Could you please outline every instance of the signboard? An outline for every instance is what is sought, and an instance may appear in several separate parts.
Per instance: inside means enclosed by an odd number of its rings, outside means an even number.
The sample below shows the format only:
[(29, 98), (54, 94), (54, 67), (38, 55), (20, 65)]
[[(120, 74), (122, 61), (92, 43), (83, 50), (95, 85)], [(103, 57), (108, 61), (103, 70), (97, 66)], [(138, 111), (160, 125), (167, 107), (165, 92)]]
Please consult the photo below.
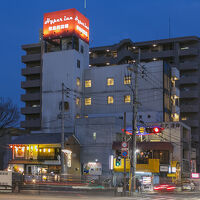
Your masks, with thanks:
[(122, 151), (121, 155), (126, 158), (128, 155), (128, 151)]
[(147, 185), (151, 184), (151, 177), (147, 177), (143, 176), (142, 179), (142, 181), (143, 185)]
[(126, 142), (122, 142), (121, 147), (123, 148), (127, 148), (128, 147), (128, 143)]
[(68, 36), (75, 35), (77, 36), (86, 42), (89, 43), (89, 21), (87, 18), (74, 8), (73, 9), (63, 10), (44, 14), (43, 27), (43, 39), (51, 39), (60, 38)]
[(160, 168), (160, 172), (168, 172), (169, 170), (169, 166), (162, 166), (161, 164)]
[(89, 163), (85, 163), (83, 166), (83, 174), (86, 175), (96, 175), (94, 176), (102, 175), (102, 164), (98, 162), (87, 162)]
[(195, 179), (199, 179), (200, 177), (200, 173), (191, 173), (191, 178)]
[[(0, 192), (7, 192), (8, 190), (8, 187), (7, 190), (5, 186), (12, 186), (12, 172), (10, 171), (0, 171)], [(12, 187), (9, 188), (12, 192)]]

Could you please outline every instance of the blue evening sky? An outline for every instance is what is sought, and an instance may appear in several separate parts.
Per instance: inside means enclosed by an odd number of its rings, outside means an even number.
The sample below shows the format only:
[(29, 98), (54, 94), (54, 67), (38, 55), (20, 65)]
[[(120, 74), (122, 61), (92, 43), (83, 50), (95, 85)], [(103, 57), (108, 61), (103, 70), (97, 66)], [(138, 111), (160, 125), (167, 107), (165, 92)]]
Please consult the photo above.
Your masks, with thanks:
[(87, 0), (87, 9), (84, 9), (84, 0), (1, 0), (0, 10), (1, 28), (0, 36), (1, 46), (1, 65), (0, 88), (0, 96), (11, 98), (19, 107), (23, 105), (20, 102), (20, 95), (25, 92), (19, 87), (23, 78), (21, 75), (21, 68), (25, 67), (25, 65), (21, 63), (21, 56), (25, 53), (21, 49), (21, 44), (36, 43), (39, 39), (39, 29), (42, 28), (43, 16), (44, 12), (49, 12), (73, 8), (77, 9), (88, 17), (90, 21), (90, 46), (108, 45), (119, 42), (121, 39), (129, 38), (135, 41), (141, 41), (168, 38), (169, 34), (168, 30), (169, 24), (169, 16), (171, 19), (171, 36), (174, 37), (188, 36), (193, 35), (199, 36), (200, 26), (200, 0)]

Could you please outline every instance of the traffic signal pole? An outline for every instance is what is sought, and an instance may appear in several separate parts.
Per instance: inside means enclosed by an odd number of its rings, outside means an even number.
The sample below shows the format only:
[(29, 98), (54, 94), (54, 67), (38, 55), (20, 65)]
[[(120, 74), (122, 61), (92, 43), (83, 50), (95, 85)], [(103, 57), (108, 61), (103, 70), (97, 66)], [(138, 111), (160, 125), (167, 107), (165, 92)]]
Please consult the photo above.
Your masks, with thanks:
[[(124, 189), (123, 187), (124, 196), (126, 196), (126, 157), (124, 157)], [(124, 140), (126, 143), (126, 112), (124, 112)]]

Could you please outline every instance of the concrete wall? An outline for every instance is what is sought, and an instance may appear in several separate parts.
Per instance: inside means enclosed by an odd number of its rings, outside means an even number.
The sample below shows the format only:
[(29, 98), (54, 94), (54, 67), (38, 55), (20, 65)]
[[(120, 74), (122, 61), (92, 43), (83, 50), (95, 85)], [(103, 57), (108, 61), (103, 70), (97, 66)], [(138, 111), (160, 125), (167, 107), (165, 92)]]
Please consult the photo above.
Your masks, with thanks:
[[(128, 64), (123, 65), (119, 65), (100, 67), (94, 67), (90, 69), (86, 69), (84, 73), (84, 80), (92, 80), (92, 88), (84, 88), (84, 97), (92, 97), (92, 106), (84, 106), (84, 115), (95, 116), (104, 114), (105, 115), (112, 115), (123, 116), (123, 112), (127, 112), (127, 123), (131, 125), (132, 113), (132, 108), (131, 103), (124, 103), (124, 95), (131, 95), (131, 102), (133, 98), (131, 89), (134, 89), (134, 73), (133, 76), (133, 85), (129, 86), (124, 84), (124, 76), (132, 73), (127, 69)], [(145, 66), (146, 70), (143, 72), (139, 70), (138, 79), (138, 99), (139, 103), (140, 103), (138, 107), (139, 111), (138, 116), (141, 115), (141, 120), (148, 122), (158, 122), (163, 121), (163, 61), (155, 61), (157, 62), (144, 63), (140, 64)], [(114, 86), (107, 86), (107, 78), (114, 78)], [(107, 96), (114, 96), (114, 104), (107, 104)]]
[[(97, 159), (102, 165), (102, 171), (103, 175), (105, 175), (110, 173), (109, 166), (109, 157), (110, 155), (114, 155), (114, 153), (112, 149), (112, 144), (116, 139), (116, 133), (120, 133), (123, 126), (123, 120), (118, 118), (112, 117), (103, 117), (101, 118), (91, 118), (79, 119), (77, 120), (76, 131), (76, 135), (80, 142), (81, 146), (81, 162), (82, 166), (85, 163), (91, 162), (95, 162)], [(94, 139), (94, 133), (96, 133), (96, 139)]]
[[(88, 50), (89, 48), (87, 44), (79, 40), (80, 44), (84, 45), (84, 53), (79, 52), (75, 50), (70, 50), (54, 52), (46, 53), (43, 55), (42, 86), (42, 128), (44, 132), (59, 132), (60, 126), (60, 121), (58, 117), (60, 113), (59, 105), (62, 99), (62, 95), (61, 91), (63, 82), (70, 90), (67, 98), (67, 93), (65, 96), (65, 101), (69, 102), (69, 110), (65, 112), (65, 126), (68, 127), (68, 132), (73, 130), (74, 119), (77, 113), (80, 113), (80, 107), (75, 105), (75, 98), (81, 96), (82, 88), (82, 84), (78, 87), (76, 84), (77, 77), (80, 77), (82, 83), (82, 78), (83, 70), (88, 67), (88, 54), (89, 56)], [(77, 67), (77, 60), (80, 60), (80, 68)]]

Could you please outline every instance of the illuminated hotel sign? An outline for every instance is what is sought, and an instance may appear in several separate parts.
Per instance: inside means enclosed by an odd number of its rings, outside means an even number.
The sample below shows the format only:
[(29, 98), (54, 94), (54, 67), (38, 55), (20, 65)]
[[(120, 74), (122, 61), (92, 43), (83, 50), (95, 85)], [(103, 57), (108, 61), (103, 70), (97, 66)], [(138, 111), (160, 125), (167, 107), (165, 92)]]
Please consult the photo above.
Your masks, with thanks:
[(89, 43), (89, 20), (83, 15), (80, 12), (73, 8), (73, 9), (58, 11), (44, 14), (43, 29), (43, 39), (52, 39), (75, 35), (77, 36), (86, 42)]

